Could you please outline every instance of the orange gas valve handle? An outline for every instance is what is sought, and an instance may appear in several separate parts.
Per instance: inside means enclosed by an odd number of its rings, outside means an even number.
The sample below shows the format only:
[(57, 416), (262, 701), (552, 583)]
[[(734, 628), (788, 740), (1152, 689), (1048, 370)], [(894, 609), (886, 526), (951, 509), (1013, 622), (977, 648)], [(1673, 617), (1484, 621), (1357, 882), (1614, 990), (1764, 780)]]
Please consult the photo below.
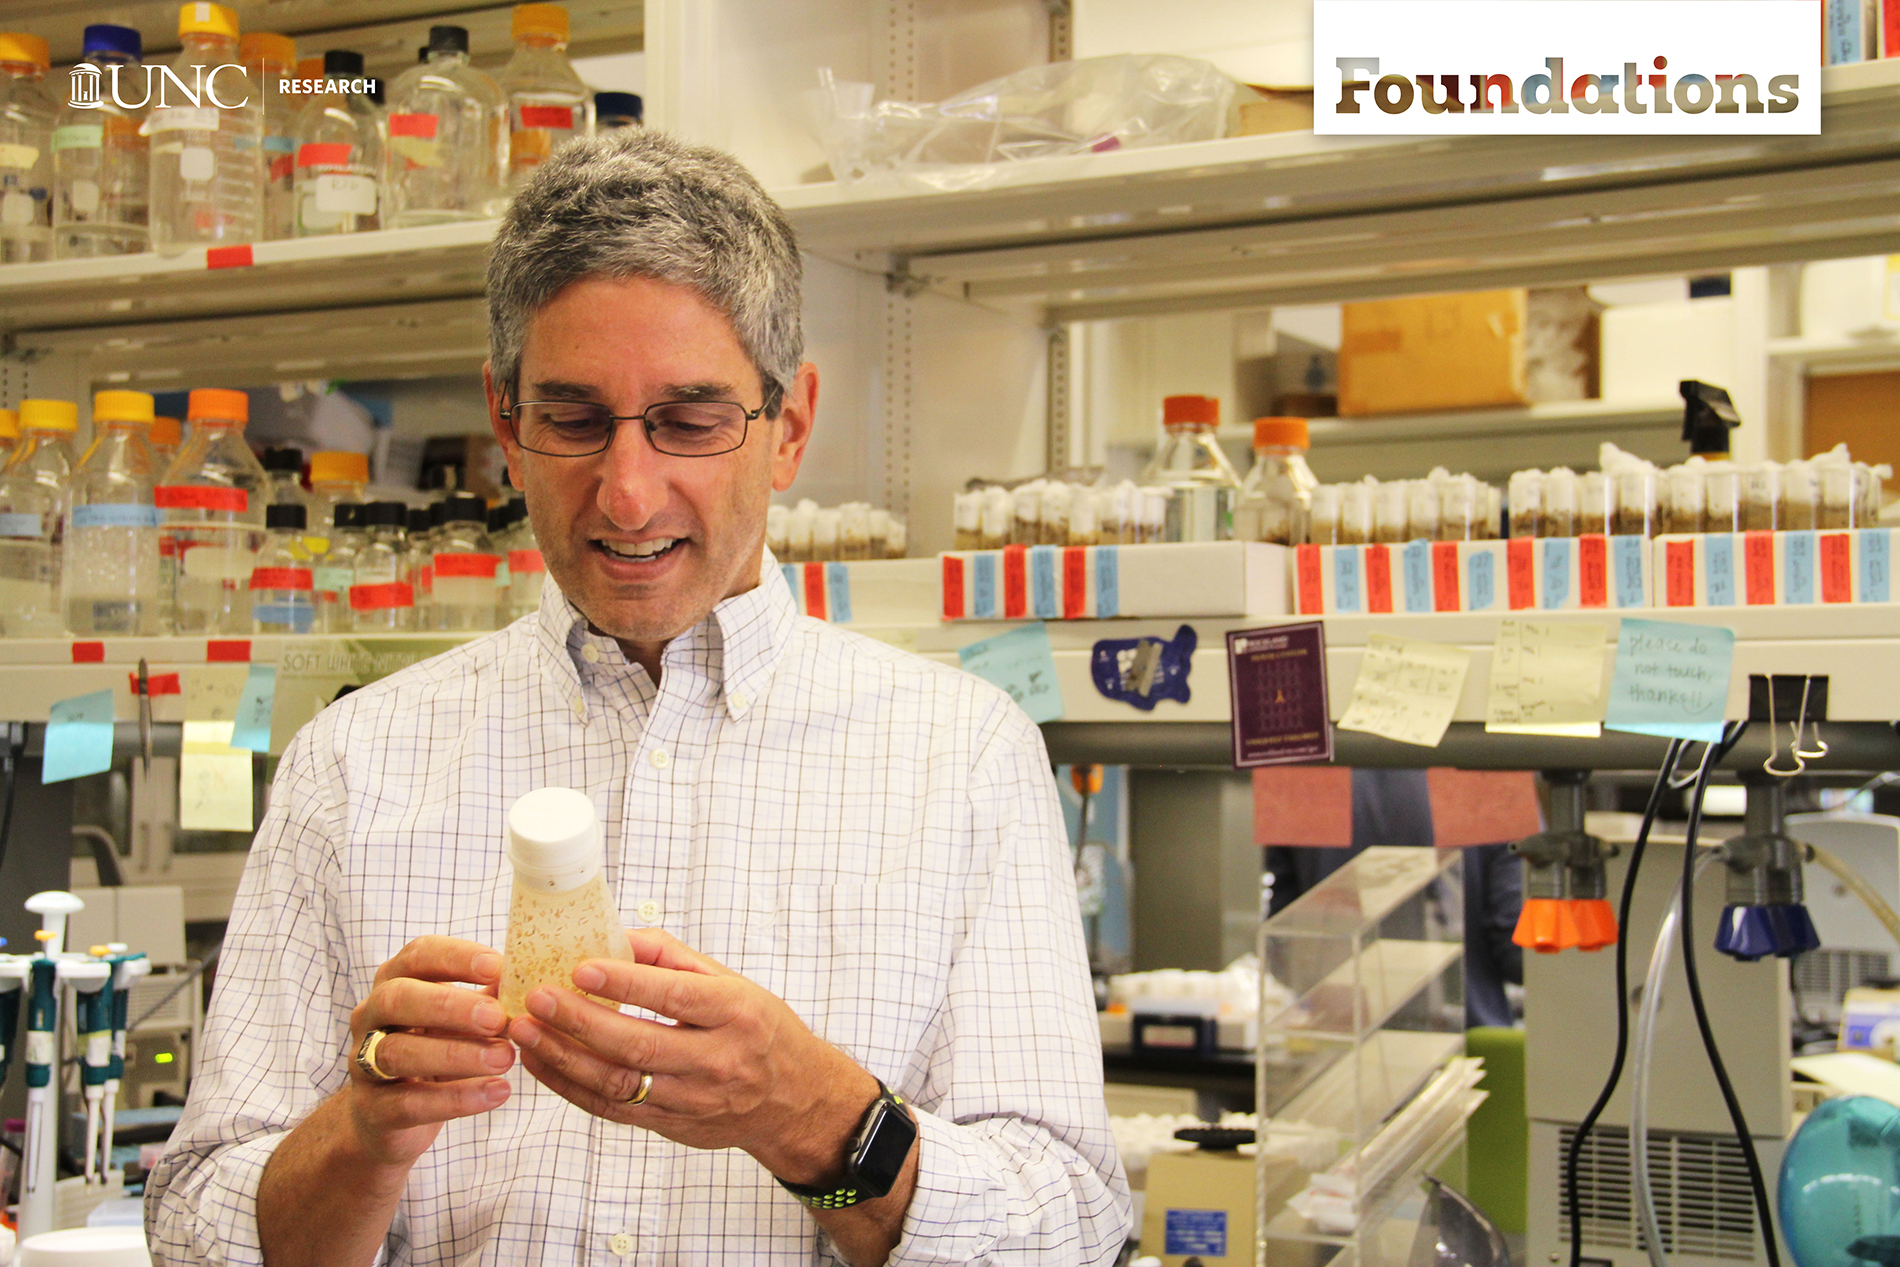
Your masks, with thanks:
[(1584, 951), (1595, 951), (1615, 944), (1619, 935), (1615, 913), (1606, 899), (1573, 901), (1578, 932), (1577, 946)]
[(1513, 934), (1513, 944), (1542, 953), (1552, 953), (1572, 947), (1592, 952), (1614, 943), (1618, 937), (1616, 919), (1607, 901), (1602, 899), (1580, 900), (1531, 899), (1526, 901)]

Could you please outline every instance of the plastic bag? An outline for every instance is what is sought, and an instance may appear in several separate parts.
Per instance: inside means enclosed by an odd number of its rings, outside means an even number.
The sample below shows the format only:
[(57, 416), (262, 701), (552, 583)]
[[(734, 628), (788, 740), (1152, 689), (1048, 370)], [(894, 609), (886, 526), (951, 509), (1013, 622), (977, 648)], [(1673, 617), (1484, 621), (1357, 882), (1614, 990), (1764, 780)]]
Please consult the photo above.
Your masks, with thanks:
[(835, 80), (828, 68), (819, 70), (820, 88), (807, 96), (818, 137), (827, 152), (834, 177), (843, 183), (888, 178), (936, 189), (972, 189), (999, 179), (1007, 163), (1065, 155), (1215, 139), (1225, 135), (1238, 85), (1208, 61), (1166, 55), (1114, 55), (1033, 67), (977, 86), (937, 103), (874, 102), (872, 85)]

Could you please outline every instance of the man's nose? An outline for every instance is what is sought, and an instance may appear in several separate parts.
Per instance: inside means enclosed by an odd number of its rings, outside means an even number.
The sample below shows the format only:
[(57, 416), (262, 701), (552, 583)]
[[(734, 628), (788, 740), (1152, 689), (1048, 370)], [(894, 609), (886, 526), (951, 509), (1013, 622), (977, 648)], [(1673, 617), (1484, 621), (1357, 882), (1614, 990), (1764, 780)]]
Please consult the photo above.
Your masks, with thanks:
[(599, 508), (616, 527), (626, 530), (636, 530), (646, 525), (665, 505), (667, 498), (667, 458), (654, 450), (641, 420), (635, 419), (617, 424), (611, 443), (599, 459), (601, 466), (599, 490), (597, 496)]

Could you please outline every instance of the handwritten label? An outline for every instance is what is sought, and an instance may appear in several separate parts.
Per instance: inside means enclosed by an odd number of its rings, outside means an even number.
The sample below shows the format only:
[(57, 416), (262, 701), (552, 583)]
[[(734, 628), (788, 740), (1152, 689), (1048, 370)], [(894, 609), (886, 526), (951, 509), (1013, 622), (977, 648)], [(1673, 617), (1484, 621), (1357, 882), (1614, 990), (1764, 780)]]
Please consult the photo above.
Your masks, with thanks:
[(104, 772), (111, 768), (115, 708), (113, 692), (107, 689), (59, 701), (52, 705), (45, 735), (41, 779), (46, 784)]
[(803, 576), (803, 589), (805, 600), (805, 614), (821, 620), (828, 620), (827, 597), (823, 567), (822, 563), (808, 562), (801, 565)]
[(1822, 534), (1819, 539), (1821, 596), (1824, 603), (1847, 603), (1853, 601), (1852, 584), (1851, 537), (1844, 532)]
[(1615, 601), (1618, 607), (1639, 607), (1647, 605), (1644, 581), (1644, 558), (1648, 543), (1647, 539), (1633, 535), (1621, 535), (1611, 538), (1610, 544)]
[(1441, 612), (1454, 612), (1460, 610), (1459, 542), (1434, 542), (1431, 547), (1434, 610)]
[(1407, 542), (1401, 549), (1401, 586), (1405, 611), (1409, 613), (1428, 612), (1433, 610), (1432, 585), (1431, 543), (1421, 540)]
[(1859, 579), (1860, 583), (1859, 602), (1889, 602), (1890, 578), (1889, 552), (1890, 529), (1864, 529), (1859, 531), (1860, 551)]
[(254, 827), (252, 808), (252, 751), (232, 746), (234, 721), (187, 720), (184, 724), (179, 771), (179, 826), (187, 830), (250, 832)]
[(155, 528), (159, 526), (160, 518), (157, 506), (137, 503), (94, 503), (72, 506), (71, 523), (75, 529), (92, 528)]
[(832, 561), (824, 564), (829, 619), (835, 623), (850, 623), (852, 619), (850, 576), (848, 565), (842, 562)]
[(1020, 547), (1009, 547), (1002, 552), (1003, 587), (1003, 605), (1002, 616), (1006, 619), (1020, 619), (1028, 613), (1026, 570), (1027, 549)]
[(1724, 709), (1727, 702), (1735, 636), (1731, 630), (1717, 626), (1626, 618), (1622, 621), (1604, 725), (1615, 730), (1713, 742), (1721, 739)]
[(1542, 606), (1546, 609), (1556, 609), (1568, 605), (1571, 588), (1572, 539), (1544, 539), (1542, 554)]
[(1365, 580), (1367, 595), (1366, 610), (1372, 613), (1391, 613), (1393, 609), (1392, 583), (1390, 549), (1384, 545), (1370, 545), (1364, 548)]
[(1469, 667), (1470, 653), (1461, 647), (1406, 640), (1374, 633), (1370, 639), (1347, 711), (1338, 724), (1340, 728), (1370, 733), (1411, 744), (1433, 748), (1439, 743), (1456, 710)]
[(960, 666), (1007, 691), (1036, 723), (1056, 720), (1063, 715), (1063, 703), (1047, 629), (1040, 623), (1017, 628), (959, 649)]
[(1056, 575), (1057, 567), (1056, 547), (1044, 545), (1030, 548), (1030, 584), (1032, 604), (1030, 614), (1040, 619), (1058, 619), (1061, 614)]
[(1705, 601), (1708, 606), (1734, 606), (1736, 601), (1733, 534), (1709, 534), (1703, 538), (1704, 566), (1706, 594)]
[(1782, 601), (1787, 604), (1812, 604), (1815, 600), (1815, 564), (1816, 542), (1813, 531), (1799, 530), (1782, 533), (1783, 567), (1783, 586)]
[(1606, 606), (1608, 601), (1606, 537), (1598, 534), (1587, 534), (1576, 539), (1579, 606), (1587, 608), (1600, 608)]
[(348, 591), (350, 608), (357, 611), (367, 611), (411, 608), (414, 604), (413, 589), (408, 582), (387, 582), (350, 586)]
[(1467, 605), (1470, 610), (1479, 611), (1492, 609), (1496, 603), (1495, 575), (1495, 553), (1489, 550), (1475, 550), (1468, 557), (1466, 576)]
[(1320, 614), (1324, 607), (1323, 583), (1320, 545), (1302, 544), (1295, 548), (1297, 608), (1301, 614)]
[(994, 619), (997, 614), (996, 567), (997, 556), (993, 553), (981, 553), (972, 558), (971, 615), (977, 619)]
[(965, 595), (964, 591), (965, 561), (962, 556), (946, 554), (941, 557), (942, 618), (947, 621), (962, 620), (965, 614)]
[(1119, 561), (1118, 548), (1114, 546), (1095, 547), (1096, 579), (1096, 618), (1112, 618), (1119, 615)]
[(1776, 601), (1775, 566), (1775, 534), (1767, 531), (1752, 531), (1744, 534), (1744, 594), (1749, 605), (1771, 605)]
[(265, 753), (271, 750), (271, 730), (277, 671), (275, 666), (254, 663), (249, 666), (248, 674), (237, 703), (231, 745), (235, 747)]
[(1340, 613), (1360, 613), (1364, 608), (1361, 581), (1361, 548), (1353, 546), (1335, 547), (1333, 558), (1334, 566), (1334, 600), (1335, 610)]
[(1509, 607), (1513, 610), (1529, 609), (1535, 605), (1534, 538), (1522, 537), (1509, 540), (1506, 549), (1506, 559)]
[(1604, 710), (1603, 673), (1608, 630), (1597, 622), (1535, 622), (1503, 618), (1492, 656), (1486, 719), (1486, 732), (1598, 737)]
[(1082, 547), (1070, 547), (1062, 549), (1062, 616), (1066, 619), (1080, 619), (1088, 616), (1087, 605), (1087, 550)]
[(1666, 605), (1673, 607), (1695, 606), (1695, 542), (1691, 540), (1670, 541), (1665, 544), (1665, 583)]

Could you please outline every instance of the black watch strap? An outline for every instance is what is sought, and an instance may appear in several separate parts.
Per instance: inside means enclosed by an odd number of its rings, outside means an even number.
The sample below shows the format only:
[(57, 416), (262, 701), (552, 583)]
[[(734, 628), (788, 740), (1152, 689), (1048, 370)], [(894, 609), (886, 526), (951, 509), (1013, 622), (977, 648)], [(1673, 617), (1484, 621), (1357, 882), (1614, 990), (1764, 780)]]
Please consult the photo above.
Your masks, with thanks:
[(918, 1133), (916, 1122), (902, 1097), (878, 1080), (879, 1096), (871, 1105), (852, 1142), (845, 1181), (836, 1188), (794, 1184), (779, 1178), (780, 1185), (808, 1208), (826, 1210), (842, 1209), (887, 1195), (892, 1190)]

